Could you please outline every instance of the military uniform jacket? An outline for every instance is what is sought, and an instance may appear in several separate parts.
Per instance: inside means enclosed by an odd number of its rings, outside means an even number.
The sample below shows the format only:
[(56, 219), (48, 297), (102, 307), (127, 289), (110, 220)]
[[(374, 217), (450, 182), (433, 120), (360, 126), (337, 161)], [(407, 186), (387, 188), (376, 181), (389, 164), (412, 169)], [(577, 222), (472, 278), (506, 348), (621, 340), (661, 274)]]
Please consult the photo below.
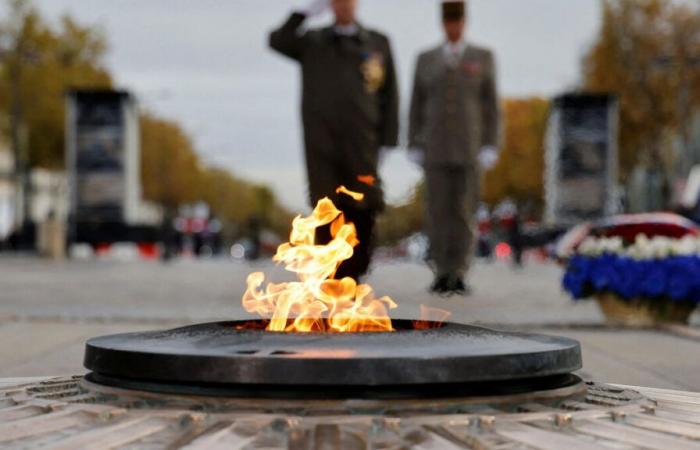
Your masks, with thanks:
[(275, 50), (301, 63), (303, 84), (302, 103), (303, 116), (306, 128), (328, 122), (348, 133), (361, 133), (372, 139), (367, 142), (374, 143), (372, 151), (376, 151), (381, 146), (396, 146), (398, 135), (398, 110), (399, 106), (398, 91), (393, 58), (388, 38), (380, 33), (358, 26), (359, 32), (354, 36), (340, 36), (330, 27), (302, 32), (300, 28), (305, 19), (303, 14), (292, 14), (285, 24), (270, 34), (270, 46)]
[(425, 150), (424, 164), (428, 167), (452, 166), (476, 168), (478, 152), (482, 146), (498, 146), (498, 122), (499, 112), (495, 79), (496, 75), (494, 59), (490, 51), (469, 44), (458, 62), (454, 65), (449, 63), (442, 46), (421, 54), (417, 61), (410, 115), (409, 146)]

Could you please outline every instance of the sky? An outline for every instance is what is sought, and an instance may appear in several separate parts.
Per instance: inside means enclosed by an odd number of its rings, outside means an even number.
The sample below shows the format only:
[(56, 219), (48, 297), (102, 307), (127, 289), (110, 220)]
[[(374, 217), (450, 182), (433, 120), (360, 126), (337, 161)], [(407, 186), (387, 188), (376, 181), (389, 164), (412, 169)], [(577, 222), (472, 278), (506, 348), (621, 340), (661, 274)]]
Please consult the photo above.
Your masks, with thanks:
[[(119, 87), (135, 92), (142, 108), (180, 122), (195, 141), (196, 147), (206, 162), (224, 167), (241, 177), (270, 185), (283, 203), (293, 210), (307, 210), (301, 133), (299, 127), (299, 71), (295, 64), (276, 55), (267, 48), (267, 36), (270, 30), (282, 23), (293, 8), (307, 3), (301, 0), (33, 0), (49, 20), (56, 21), (66, 12), (84, 23), (99, 26), (107, 37), (110, 49), (106, 61)], [(499, 70), (499, 88), (503, 96), (554, 96), (576, 86), (579, 79), (580, 60), (598, 32), (600, 16), (600, 0), (471, 0), (468, 40), (491, 48), (496, 54)], [(420, 51), (441, 43), (437, 0), (360, 0), (360, 19), (365, 26), (383, 31), (391, 38), (399, 71), (402, 96), (402, 115), (406, 115), (415, 56)], [(420, 177), (420, 171), (407, 160), (404, 150), (396, 149), (384, 160), (381, 171), (390, 201), (401, 201)], [(320, 26), (332, 20), (326, 16), (313, 21), (309, 26)]]

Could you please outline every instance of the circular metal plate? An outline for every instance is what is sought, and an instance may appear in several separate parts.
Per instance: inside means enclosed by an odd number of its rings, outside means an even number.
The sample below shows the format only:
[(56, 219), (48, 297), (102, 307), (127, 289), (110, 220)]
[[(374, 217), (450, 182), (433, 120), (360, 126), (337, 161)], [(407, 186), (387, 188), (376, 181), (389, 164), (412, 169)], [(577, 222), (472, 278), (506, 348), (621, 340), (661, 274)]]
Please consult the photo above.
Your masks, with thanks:
[[(184, 327), (167, 331), (122, 334), (95, 338), (87, 341), (84, 366), (102, 377), (166, 383), (275, 386), (397, 386), (478, 383), (545, 378), (568, 374), (581, 368), (580, 343), (570, 339), (550, 336), (500, 332), (474, 326), (447, 323), (439, 329), (401, 331), (386, 333), (313, 334), (297, 333), (274, 333), (257, 330), (238, 330), (239, 322), (221, 322)], [(410, 322), (394, 321), (398, 329), (410, 329)]]

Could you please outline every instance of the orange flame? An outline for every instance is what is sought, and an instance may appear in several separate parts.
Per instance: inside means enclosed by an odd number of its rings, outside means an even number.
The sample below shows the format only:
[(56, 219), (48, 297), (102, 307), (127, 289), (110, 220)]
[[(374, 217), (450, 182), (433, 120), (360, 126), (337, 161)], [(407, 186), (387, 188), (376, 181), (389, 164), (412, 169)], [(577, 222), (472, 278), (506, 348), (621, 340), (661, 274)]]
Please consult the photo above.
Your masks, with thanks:
[(369, 186), (374, 186), (376, 183), (376, 179), (374, 176), (370, 175), (361, 175), (357, 177), (358, 181)]
[[(298, 216), (294, 219), (289, 242), (280, 245), (273, 260), (284, 264), (286, 269), (296, 274), (299, 281), (279, 284), (269, 283), (264, 290), (265, 275), (259, 272), (250, 274), (247, 280), (248, 288), (242, 299), (244, 309), (251, 313), (256, 313), (269, 320), (268, 331), (287, 332), (369, 332), (394, 331), (388, 311), (398, 306), (390, 297), (376, 298), (371, 287), (350, 278), (334, 279), (335, 273), (342, 262), (352, 257), (354, 247), (359, 244), (355, 227), (352, 223), (346, 223), (343, 213), (327, 197), (319, 201), (312, 214), (307, 217)], [(332, 240), (326, 245), (314, 245), (316, 228), (330, 225)], [(341, 186), (337, 191), (348, 195), (359, 201), (364, 197)]]
[(349, 196), (358, 202), (363, 200), (365, 196), (361, 193), (351, 191), (344, 186), (341, 186), (336, 189), (336, 193), (340, 194), (341, 193)]
[(435, 328), (440, 328), (445, 321), (450, 317), (452, 313), (448, 311), (424, 305), (420, 305), (421, 316), (420, 320), (413, 321), (413, 328), (419, 330), (425, 330)]

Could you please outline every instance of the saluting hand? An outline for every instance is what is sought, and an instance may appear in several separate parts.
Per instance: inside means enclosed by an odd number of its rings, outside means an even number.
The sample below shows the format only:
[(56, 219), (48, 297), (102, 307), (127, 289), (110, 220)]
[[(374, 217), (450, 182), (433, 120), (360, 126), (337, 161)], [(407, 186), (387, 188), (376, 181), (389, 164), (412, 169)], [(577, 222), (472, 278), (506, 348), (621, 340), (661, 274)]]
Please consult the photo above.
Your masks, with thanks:
[(313, 0), (304, 7), (303, 7), (298, 10), (308, 17), (314, 17), (322, 14), (326, 12), (330, 7), (330, 0)]

